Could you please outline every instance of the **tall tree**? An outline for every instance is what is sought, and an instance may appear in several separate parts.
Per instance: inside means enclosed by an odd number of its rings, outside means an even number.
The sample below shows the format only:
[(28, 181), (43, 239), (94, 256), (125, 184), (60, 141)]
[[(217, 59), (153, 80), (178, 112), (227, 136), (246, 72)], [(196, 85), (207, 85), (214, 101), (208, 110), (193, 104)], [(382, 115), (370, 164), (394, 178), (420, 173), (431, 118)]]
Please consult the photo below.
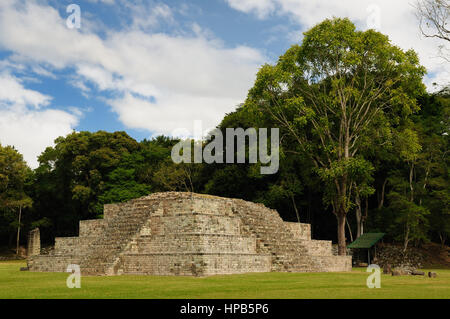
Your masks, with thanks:
[[(10, 221), (10, 225), (16, 227), (16, 254), (19, 253), (20, 232), (22, 223), (22, 210), (27, 207), (31, 207), (32, 201), (30, 197), (24, 191), (25, 182), (31, 174), (31, 169), (28, 167), (21, 154), (11, 146), (2, 147), (0, 143), (0, 211), (2, 211), (5, 219)], [(16, 217), (12, 217), (10, 212), (13, 212)]]
[(416, 176), (417, 166), (422, 147), (419, 141), (418, 134), (410, 128), (406, 128), (397, 135), (396, 147), (398, 150), (400, 160), (407, 164), (407, 178), (393, 174), (391, 181), (393, 188), (389, 195), (391, 207), (395, 209), (397, 213), (395, 221), (402, 226), (403, 230), (401, 237), (403, 241), (404, 252), (406, 252), (409, 243), (412, 239), (419, 240), (426, 240), (427, 225), (427, 221), (426, 217), (429, 213), (428, 209), (417, 203), (417, 180)]
[(416, 97), (425, 91), (421, 80), (426, 70), (419, 64), (417, 54), (411, 50), (405, 52), (391, 44), (387, 36), (373, 30), (357, 31), (354, 24), (347, 19), (336, 19), (326, 20), (304, 33), (303, 44), (292, 46), (285, 54), (280, 57), (276, 65), (264, 65), (258, 73), (254, 87), (249, 92), (245, 106), (267, 112), (273, 117), (284, 130), (293, 137), (303, 153), (310, 158), (323, 183), (325, 192), (324, 201), (332, 207), (332, 211), (337, 219), (337, 227), (339, 254), (346, 255), (345, 223), (347, 214), (353, 205), (356, 191), (366, 184), (373, 168), (371, 163), (362, 156), (369, 145), (389, 138), (389, 134), (384, 134), (392, 126), (398, 125), (402, 119), (418, 109)]

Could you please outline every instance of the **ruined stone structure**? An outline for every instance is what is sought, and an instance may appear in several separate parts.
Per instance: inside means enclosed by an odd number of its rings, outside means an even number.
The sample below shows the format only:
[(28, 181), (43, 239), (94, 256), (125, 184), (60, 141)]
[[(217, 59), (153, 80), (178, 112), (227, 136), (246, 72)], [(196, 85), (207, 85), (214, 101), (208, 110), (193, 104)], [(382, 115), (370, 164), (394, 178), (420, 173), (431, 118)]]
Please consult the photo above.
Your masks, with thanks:
[(169, 192), (153, 194), (124, 203), (104, 205), (104, 219), (80, 221), (79, 237), (64, 237), (55, 239), (55, 250), (50, 254), (29, 257), (29, 267), (30, 271), (43, 271), (64, 272), (69, 264), (79, 264), (83, 275), (107, 275), (130, 274), (172, 275), (204, 276), (208, 275), (279, 271), (284, 272), (308, 272), (347, 271), (351, 270), (351, 256), (333, 256), (330, 241), (311, 240), (309, 224), (284, 222), (276, 211), (262, 205), (238, 199), (232, 199), (192, 193)]
[(29, 232), (28, 236), (27, 251), (27, 255), (30, 256), (40, 255), (41, 253), (40, 233), (40, 232), (39, 228), (35, 228)]

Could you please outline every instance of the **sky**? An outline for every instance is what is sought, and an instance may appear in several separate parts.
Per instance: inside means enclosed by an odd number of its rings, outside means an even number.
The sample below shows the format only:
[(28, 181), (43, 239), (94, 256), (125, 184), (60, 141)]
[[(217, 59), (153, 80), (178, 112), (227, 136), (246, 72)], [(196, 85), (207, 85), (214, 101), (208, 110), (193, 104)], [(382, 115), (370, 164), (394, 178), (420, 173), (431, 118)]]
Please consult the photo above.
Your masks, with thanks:
[(431, 92), (434, 88), (433, 83), (446, 84), (450, 78), (450, 67), (438, 54), (439, 40), (421, 37), (412, 0), (203, 0), (144, 1), (110, 0), (0, 0), (0, 144), (14, 146), (33, 169), (38, 166), (37, 157), (60, 136), (76, 131), (124, 131), (137, 140), (148, 139), (161, 134), (176, 136), (186, 131), (193, 132), (194, 121), (201, 121), (203, 131), (217, 126), (225, 114), (231, 112), (244, 101), (259, 68), (266, 63), (273, 64), (291, 45), (301, 43), (302, 33), (326, 18), (347, 16), (361, 30), (373, 28), (388, 35), (392, 43), (404, 49), (415, 49), (428, 72), (423, 81)]

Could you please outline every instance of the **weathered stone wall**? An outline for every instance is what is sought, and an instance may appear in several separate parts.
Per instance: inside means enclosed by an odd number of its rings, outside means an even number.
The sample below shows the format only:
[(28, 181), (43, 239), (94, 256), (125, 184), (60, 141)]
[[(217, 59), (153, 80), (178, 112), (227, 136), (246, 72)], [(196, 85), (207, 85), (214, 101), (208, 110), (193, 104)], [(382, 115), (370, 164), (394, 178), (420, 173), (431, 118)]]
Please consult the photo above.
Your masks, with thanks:
[(116, 270), (118, 274), (135, 274), (166, 275), (201, 276), (221, 274), (232, 274), (252, 272), (269, 272), (271, 268), (271, 257), (267, 255), (261, 255), (237, 253), (236, 254), (222, 253), (178, 253), (136, 254), (126, 254), (122, 256), (119, 264)]
[(331, 241), (319, 240), (301, 240), (300, 239), (299, 244), (304, 246), (306, 248), (307, 254), (307, 255), (316, 256), (332, 256), (332, 248)]
[(159, 216), (152, 217), (153, 222), (151, 224), (151, 233), (155, 235), (176, 234), (190, 233), (203, 234), (221, 234), (236, 235), (240, 234), (240, 230), (241, 222), (239, 218), (235, 216), (234, 217), (218, 215), (194, 213), (186, 213), (182, 214)]
[(28, 259), (28, 267), (30, 271), (43, 272), (66, 272), (67, 267), (71, 264), (79, 264), (81, 259), (77, 256), (71, 255), (40, 255), (38, 256), (34, 256)]
[(295, 222), (284, 222), (289, 231), (294, 235), (294, 238), (299, 239), (310, 240), (311, 238), (311, 233), (310, 224), (299, 223)]
[(262, 205), (241, 200), (189, 193), (166, 192), (153, 194), (126, 203), (105, 205), (103, 219), (97, 220), (80, 221), (79, 237), (56, 238), (53, 255), (32, 257), (29, 261), (29, 268), (33, 271), (64, 271), (70, 263), (79, 264), (83, 274), (91, 275), (138, 274), (169, 275), (189, 275), (200, 276), (218, 274), (277, 271), (346, 271), (351, 269), (351, 257), (332, 256), (331, 242), (310, 239), (310, 226), (306, 224), (284, 222), (276, 211)]
[(104, 231), (106, 225), (107, 225), (104, 219), (99, 219), (95, 220), (81, 220), (79, 223), (79, 236), (82, 237), (92, 237), (101, 236), (101, 235)]
[(40, 232), (39, 228), (35, 228), (29, 232), (28, 236), (27, 251), (27, 255), (30, 256), (40, 255), (41, 251), (40, 234)]
[(256, 249), (256, 238), (216, 234), (209, 234), (205, 235), (199, 234), (186, 234), (181, 236), (176, 234), (171, 234), (169, 235), (156, 235), (149, 237), (139, 237), (130, 248), (130, 252), (147, 254), (148, 253), (175, 253), (181, 251), (191, 253), (213, 253), (217, 252), (226, 253), (234, 253), (238, 252), (245, 253), (255, 253)]

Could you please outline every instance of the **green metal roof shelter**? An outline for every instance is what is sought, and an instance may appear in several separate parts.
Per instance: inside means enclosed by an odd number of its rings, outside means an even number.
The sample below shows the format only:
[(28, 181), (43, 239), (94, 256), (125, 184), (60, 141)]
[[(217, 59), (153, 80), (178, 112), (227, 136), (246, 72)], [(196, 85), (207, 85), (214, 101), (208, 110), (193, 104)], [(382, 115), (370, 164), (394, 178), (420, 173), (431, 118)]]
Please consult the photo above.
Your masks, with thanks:
[(378, 241), (384, 237), (385, 233), (365, 233), (358, 238), (346, 247), (356, 249), (367, 249), (368, 251), (368, 262), (370, 265), (370, 248), (374, 246)]

